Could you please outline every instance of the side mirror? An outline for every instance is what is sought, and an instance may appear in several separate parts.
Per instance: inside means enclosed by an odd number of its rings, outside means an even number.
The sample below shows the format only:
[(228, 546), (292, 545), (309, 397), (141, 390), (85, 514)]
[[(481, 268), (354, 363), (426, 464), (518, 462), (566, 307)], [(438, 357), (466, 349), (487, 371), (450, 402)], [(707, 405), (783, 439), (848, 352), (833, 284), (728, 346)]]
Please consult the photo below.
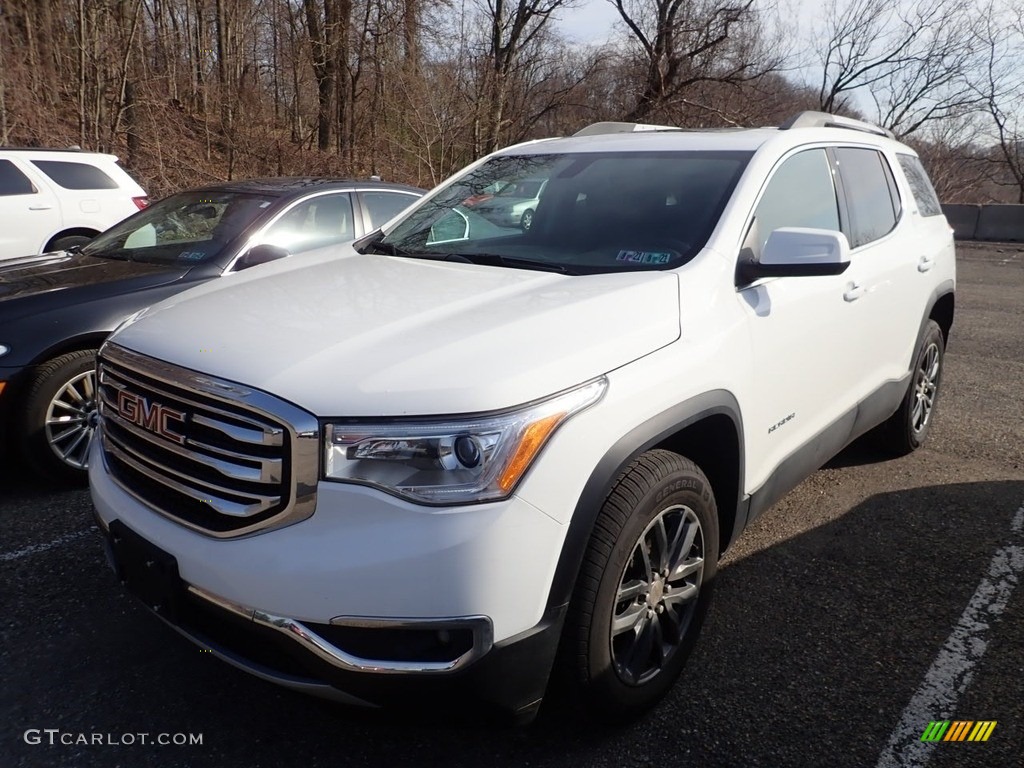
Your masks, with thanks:
[(739, 284), (748, 284), (764, 277), (788, 277), (837, 275), (842, 273), (850, 266), (850, 248), (846, 236), (840, 232), (831, 230), (787, 227), (773, 230), (765, 245), (759, 261), (741, 262), (736, 270)]
[(261, 244), (250, 248), (235, 264), (234, 271), (240, 271), (257, 265), (266, 263), (290, 256), (289, 251), (282, 247), (268, 244)]

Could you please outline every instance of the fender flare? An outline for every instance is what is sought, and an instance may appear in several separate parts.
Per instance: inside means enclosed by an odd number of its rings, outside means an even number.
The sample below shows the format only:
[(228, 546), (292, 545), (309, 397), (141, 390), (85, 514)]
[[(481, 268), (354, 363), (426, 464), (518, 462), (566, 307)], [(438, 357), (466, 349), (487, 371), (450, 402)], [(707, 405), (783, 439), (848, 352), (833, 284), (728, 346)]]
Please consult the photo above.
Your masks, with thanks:
[(730, 391), (713, 390), (688, 399), (645, 421), (620, 438), (609, 448), (590, 474), (573, 512), (552, 581), (547, 603), (548, 610), (568, 605), (598, 515), (615, 482), (626, 468), (638, 455), (663, 442), (681, 430), (711, 416), (725, 415), (733, 422), (739, 442), (739, 488), (735, 521), (728, 540), (733, 541), (745, 524), (743, 423), (739, 403)]

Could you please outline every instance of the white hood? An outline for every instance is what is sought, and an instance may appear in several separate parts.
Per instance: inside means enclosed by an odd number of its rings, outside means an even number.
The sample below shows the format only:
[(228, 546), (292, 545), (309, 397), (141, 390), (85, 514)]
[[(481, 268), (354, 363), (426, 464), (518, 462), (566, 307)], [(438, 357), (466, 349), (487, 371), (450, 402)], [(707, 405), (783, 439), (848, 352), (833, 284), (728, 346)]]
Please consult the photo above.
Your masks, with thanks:
[(172, 363), (268, 391), (322, 417), (424, 415), (484, 411), (512, 406), (557, 392), (622, 366), (679, 338), (679, 301), (676, 275), (666, 272), (638, 272), (581, 276), (374, 255), (342, 257), (293, 258), (184, 292), (152, 308), (147, 314), (112, 337), (117, 344)]

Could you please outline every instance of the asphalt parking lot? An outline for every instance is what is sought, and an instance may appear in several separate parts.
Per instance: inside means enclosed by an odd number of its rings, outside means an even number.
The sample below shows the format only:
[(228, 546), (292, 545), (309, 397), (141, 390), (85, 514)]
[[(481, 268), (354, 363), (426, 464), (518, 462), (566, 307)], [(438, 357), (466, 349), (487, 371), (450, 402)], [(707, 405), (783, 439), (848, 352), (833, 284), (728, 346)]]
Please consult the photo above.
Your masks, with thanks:
[[(617, 729), (587, 727), (552, 707), (530, 728), (500, 728), (451, 724), (437, 711), (429, 724), (365, 715), (282, 690), (235, 670), (184, 641), (122, 593), (105, 563), (86, 490), (50, 490), (9, 466), (0, 471), (0, 766), (430, 766), (907, 766), (1024, 766), (1024, 589), (1018, 585), (1024, 570), (1024, 246), (960, 246), (958, 304), (937, 423), (926, 448), (902, 460), (885, 460), (854, 444), (764, 515), (722, 561), (715, 606), (683, 678), (660, 708), (635, 724)], [(931, 720), (997, 721), (988, 742), (923, 744), (919, 738)], [(203, 743), (164, 746), (141, 742), (182, 733)]]

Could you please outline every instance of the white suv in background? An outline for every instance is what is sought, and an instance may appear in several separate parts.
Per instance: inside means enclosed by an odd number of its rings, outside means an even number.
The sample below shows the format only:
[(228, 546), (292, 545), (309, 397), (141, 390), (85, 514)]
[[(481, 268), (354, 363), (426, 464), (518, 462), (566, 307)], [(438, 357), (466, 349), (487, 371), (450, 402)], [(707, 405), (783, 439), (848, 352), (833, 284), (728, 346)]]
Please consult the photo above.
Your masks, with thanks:
[[(855, 438), (872, 430), (893, 454), (916, 450), (931, 429), (954, 307), (955, 267), (951, 231), (915, 152), (875, 126), (820, 113), (802, 113), (778, 128), (696, 132), (614, 123), (504, 149), (469, 166), (380, 230), (329, 255), (287, 260), (179, 294), (139, 315), (111, 336), (99, 352), (100, 433), (89, 462), (92, 496), (116, 571), (130, 590), (188, 637), (235, 665), (286, 686), (361, 704), (506, 711), (526, 720), (537, 710), (554, 668), (580, 704), (609, 719), (629, 718), (658, 702), (680, 674), (707, 611), (720, 555), (756, 517)], [(530, 228), (483, 225), (473, 206), (497, 181), (545, 180)]]
[(77, 150), (52, 150), (0, 147), (0, 221), (6, 222), (0, 230), (0, 260), (28, 256), (84, 244), (97, 234), (147, 205), (147, 193), (118, 165), (116, 156)]

